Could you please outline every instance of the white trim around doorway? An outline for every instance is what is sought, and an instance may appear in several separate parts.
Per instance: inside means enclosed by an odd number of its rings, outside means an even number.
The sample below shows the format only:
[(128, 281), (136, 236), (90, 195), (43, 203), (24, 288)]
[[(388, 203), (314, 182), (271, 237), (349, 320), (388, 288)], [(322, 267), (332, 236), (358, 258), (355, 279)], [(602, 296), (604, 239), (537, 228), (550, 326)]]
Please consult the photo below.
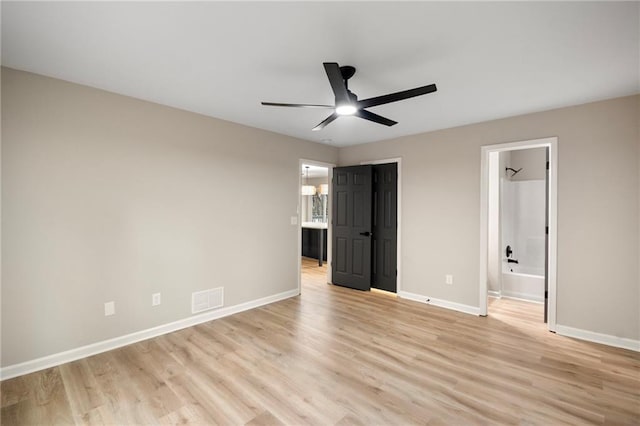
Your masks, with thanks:
[(483, 146), (481, 148), (481, 169), (480, 230), (480, 266), (479, 289), (479, 305), (480, 315), (486, 316), (488, 311), (488, 293), (487, 289), (488, 273), (488, 214), (489, 208), (488, 197), (489, 175), (489, 159), (490, 153), (544, 147), (549, 147), (549, 213), (548, 266), (548, 330), (556, 332), (557, 290), (557, 202), (558, 180), (558, 137), (552, 137), (539, 139)]
[[(331, 163), (327, 163), (315, 160), (299, 159), (298, 170), (298, 184), (297, 191), (298, 195), (297, 216), (297, 274), (297, 282), (298, 294), (301, 294), (301, 268), (302, 246), (302, 222), (301, 218), (302, 208), (302, 197), (300, 189), (302, 184), (302, 177), (301, 170), (303, 164), (315, 166), (324, 167), (328, 169), (328, 188), (327, 207), (331, 216), (333, 195), (332, 182), (333, 168), (337, 166)], [(332, 283), (332, 270), (331, 266), (332, 254), (332, 240), (331, 217), (329, 216), (327, 231), (327, 283)]]

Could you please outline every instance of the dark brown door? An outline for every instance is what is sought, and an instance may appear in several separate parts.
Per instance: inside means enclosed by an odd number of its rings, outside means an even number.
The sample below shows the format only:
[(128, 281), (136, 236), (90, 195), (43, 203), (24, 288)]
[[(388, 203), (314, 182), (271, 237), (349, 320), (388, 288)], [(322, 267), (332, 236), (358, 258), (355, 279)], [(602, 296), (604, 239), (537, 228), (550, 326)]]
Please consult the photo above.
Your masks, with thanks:
[(375, 165), (373, 169), (373, 242), (372, 287), (392, 292), (397, 292), (396, 278), (397, 274), (397, 163)]
[(334, 284), (361, 290), (370, 290), (371, 280), (372, 212), (372, 165), (333, 168), (333, 189), (332, 228), (333, 239), (332, 272), (332, 280)]

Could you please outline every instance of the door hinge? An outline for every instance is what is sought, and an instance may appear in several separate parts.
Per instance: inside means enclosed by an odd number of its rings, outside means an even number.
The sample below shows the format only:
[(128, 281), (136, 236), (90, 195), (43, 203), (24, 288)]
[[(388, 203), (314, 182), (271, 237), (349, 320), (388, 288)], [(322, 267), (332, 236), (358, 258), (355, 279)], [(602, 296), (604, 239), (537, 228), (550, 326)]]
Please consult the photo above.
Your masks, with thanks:
[(548, 235), (549, 233), (549, 227), (547, 226), (545, 226), (545, 234)]
[(546, 170), (549, 170), (549, 161), (547, 161), (546, 164)]

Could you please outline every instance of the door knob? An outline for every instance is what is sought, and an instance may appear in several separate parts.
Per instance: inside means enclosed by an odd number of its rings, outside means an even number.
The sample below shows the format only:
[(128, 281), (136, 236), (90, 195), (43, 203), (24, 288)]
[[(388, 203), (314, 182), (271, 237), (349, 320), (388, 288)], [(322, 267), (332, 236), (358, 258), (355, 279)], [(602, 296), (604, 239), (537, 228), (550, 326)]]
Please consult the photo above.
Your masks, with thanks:
[(367, 237), (372, 235), (372, 233), (368, 231), (366, 232), (361, 232), (360, 235), (364, 236), (368, 236)]

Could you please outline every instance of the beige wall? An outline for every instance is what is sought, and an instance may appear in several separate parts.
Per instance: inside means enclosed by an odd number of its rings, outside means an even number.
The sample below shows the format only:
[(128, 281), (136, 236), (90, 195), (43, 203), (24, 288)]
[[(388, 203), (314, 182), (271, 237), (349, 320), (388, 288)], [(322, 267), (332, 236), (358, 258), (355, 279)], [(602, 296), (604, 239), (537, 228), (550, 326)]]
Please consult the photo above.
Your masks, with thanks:
[[(223, 285), (226, 307), (297, 288), (297, 227), (290, 225), (290, 217), (296, 215), (299, 190), (299, 158), (336, 163), (337, 149), (32, 74), (2, 68), (2, 366), (6, 366), (189, 317), (191, 292)], [(116, 316), (104, 317), (103, 304), (108, 301), (116, 302)], [(151, 293), (162, 292), (162, 305), (151, 308)], [(256, 182), (268, 183), (270, 190), (256, 190)]]
[[(480, 146), (485, 145), (555, 136), (559, 138), (558, 183), (558, 243), (557, 324), (632, 339), (640, 339), (639, 218), (639, 95), (504, 119), (341, 149), (339, 153), (339, 165), (349, 165), (368, 160), (402, 157), (402, 290), (472, 306), (479, 306), (479, 250)], [(445, 284), (445, 274), (454, 274), (453, 286)]]

